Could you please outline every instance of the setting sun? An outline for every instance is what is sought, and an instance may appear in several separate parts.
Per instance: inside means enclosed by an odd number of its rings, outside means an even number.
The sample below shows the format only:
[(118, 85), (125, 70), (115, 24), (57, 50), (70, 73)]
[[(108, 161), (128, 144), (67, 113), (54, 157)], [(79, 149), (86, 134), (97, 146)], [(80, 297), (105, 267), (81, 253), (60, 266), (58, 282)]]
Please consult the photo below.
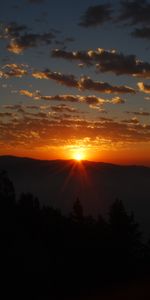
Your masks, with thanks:
[(74, 159), (78, 161), (84, 160), (83, 159), (83, 154), (79, 153), (77, 153), (74, 155)]

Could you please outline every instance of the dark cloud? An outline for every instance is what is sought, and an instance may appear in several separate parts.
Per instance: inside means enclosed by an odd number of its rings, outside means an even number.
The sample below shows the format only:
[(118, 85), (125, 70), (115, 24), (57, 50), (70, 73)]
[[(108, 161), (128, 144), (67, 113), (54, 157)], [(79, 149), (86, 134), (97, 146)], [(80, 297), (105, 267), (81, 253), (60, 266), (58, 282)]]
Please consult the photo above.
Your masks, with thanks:
[(142, 25), (150, 24), (150, 17), (149, 19), (150, 13), (150, 4), (149, 2), (145, 0), (142, 1), (136, 0), (132, 1), (121, 1), (121, 6), (120, 13), (118, 19), (119, 22), (124, 22), (127, 24), (131, 25), (144, 24)]
[(44, 44), (48, 45), (51, 44), (52, 40), (54, 37), (54, 35), (50, 32), (48, 33), (40, 34), (28, 33), (17, 37), (12, 39), (11, 40), (7, 47), (7, 50), (13, 53), (18, 54), (22, 53), (25, 50), (29, 48), (36, 47)]
[(60, 40), (58, 40), (58, 39), (54, 41), (57, 46), (58, 44), (61, 48), (65, 49), (69, 43), (71, 43), (75, 41), (76, 40), (72, 37), (67, 37), (65, 38), (64, 38)]
[[(100, 110), (98, 111), (104, 112), (104, 108), (103, 110), (102, 107), (104, 104), (111, 104), (116, 105), (126, 103), (124, 102), (126, 101), (119, 97), (114, 97), (111, 99), (106, 99), (93, 95), (84, 96), (80, 95), (64, 95), (66, 94), (62, 95), (58, 94), (59, 95), (47, 95), (45, 96), (40, 94), (42, 93), (38, 92), (31, 92), (27, 90), (19, 90), (20, 94), (37, 100), (55, 101), (62, 102), (80, 103), (84, 103), (88, 105), (89, 105), (90, 108)], [(73, 112), (74, 108), (71, 107), (71, 108), (65, 105), (61, 105), (61, 108), (66, 109), (70, 112)], [(60, 109), (60, 106), (54, 106), (54, 109)]]
[(150, 37), (150, 27), (144, 27), (140, 28), (136, 28), (132, 33), (132, 37), (133, 36), (137, 38), (148, 39), (149, 41)]
[(74, 75), (70, 74), (71, 75), (66, 75), (59, 72), (53, 72), (47, 69), (43, 72), (33, 72), (32, 76), (35, 78), (42, 79), (50, 79), (55, 81), (63, 85), (70, 87), (76, 87), (77, 89), (78, 85), (78, 82)]
[(10, 38), (14, 37), (14, 38), (19, 36), (21, 32), (22, 33), (24, 31), (28, 30), (28, 27), (25, 25), (20, 25), (16, 22), (12, 22), (8, 23), (4, 29), (5, 38), (6, 37), (12, 37)]
[(71, 106), (70, 106), (63, 104), (61, 105), (51, 106), (51, 110), (55, 112), (66, 112), (73, 113), (79, 111), (77, 109)]
[(132, 112), (130, 111), (126, 111), (127, 114), (132, 114), (136, 116), (146, 116), (144, 117), (150, 116), (150, 112), (144, 111), (136, 111)]
[(88, 7), (88, 8), (84, 14), (81, 17), (79, 25), (85, 27), (95, 26), (102, 25), (110, 20), (111, 20), (112, 9), (111, 5), (107, 4), (99, 4), (101, 5), (92, 6)]
[(135, 94), (135, 90), (133, 88), (126, 86), (113, 86), (108, 83), (104, 82), (94, 81), (89, 77), (83, 76), (78, 80), (74, 75), (70, 74), (71, 75), (66, 75), (59, 72), (51, 72), (50, 70), (46, 70), (43, 72), (33, 72), (32, 75), (34, 78), (43, 79), (51, 79), (56, 81), (59, 83), (68, 87), (74, 87), (79, 89), (80, 90), (91, 90), (96, 91), (101, 93), (105, 93), (126, 94), (126, 93)]
[(72, 61), (78, 61), (88, 66), (93, 65), (95, 66), (97, 71), (102, 72), (112, 72), (116, 74), (117, 75), (125, 75), (123, 74), (130, 75), (136, 77), (150, 78), (150, 63), (144, 62), (140, 60), (135, 56), (137, 55), (125, 55), (122, 53), (116, 52), (116, 50), (107, 50), (99, 48), (97, 50), (79, 51), (73, 52), (69, 52), (64, 50), (58, 49), (54, 49), (52, 52), (52, 56), (56, 58), (61, 58)]
[(137, 118), (133, 117), (132, 119), (128, 119), (122, 120), (123, 123), (132, 124), (136, 124), (134, 125), (139, 124), (139, 120)]
[(104, 93), (108, 93), (108, 94), (112, 93), (119, 94), (127, 94), (125, 93), (135, 94), (135, 90), (133, 88), (126, 86), (113, 86), (108, 83), (104, 82), (94, 81), (90, 78), (88, 77), (82, 77), (79, 82), (78, 84), (80, 89), (83, 90), (93, 90), (97, 92)]
[(52, 57), (57, 58), (61, 58), (71, 61), (76, 61), (76, 60), (81, 62), (87, 65), (93, 65), (93, 63), (94, 63), (89, 55), (89, 52), (83, 51), (79, 51), (69, 52), (63, 49), (55, 49), (53, 50), (52, 51)]
[(18, 110), (23, 109), (23, 110), (27, 108), (28, 109), (34, 109), (32, 110), (37, 109), (41, 108), (40, 107), (36, 105), (28, 105), (16, 104), (12, 105), (11, 104), (7, 105), (3, 105), (3, 108), (10, 110)]
[(14, 115), (10, 112), (0, 112), (0, 118), (11, 117)]
[(50, 31), (45, 33), (30, 33), (30, 32), (29, 28), (25, 25), (21, 25), (15, 22), (11, 22), (6, 25), (2, 25), (1, 27), (0, 38), (3, 39), (9, 40), (9, 42), (7, 46), (7, 50), (13, 53), (18, 54), (22, 53), (25, 50), (29, 48), (41, 46), (39, 45), (50, 45), (53, 40), (56, 37), (54, 33)]

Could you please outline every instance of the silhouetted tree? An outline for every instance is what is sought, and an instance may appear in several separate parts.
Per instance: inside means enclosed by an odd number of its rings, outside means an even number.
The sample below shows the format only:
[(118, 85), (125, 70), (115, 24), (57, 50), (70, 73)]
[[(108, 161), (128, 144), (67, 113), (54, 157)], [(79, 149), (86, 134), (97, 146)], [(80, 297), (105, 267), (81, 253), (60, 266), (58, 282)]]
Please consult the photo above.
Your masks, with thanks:
[(124, 260), (130, 258), (130, 260), (139, 256), (140, 254), (142, 245), (141, 240), (141, 233), (139, 229), (139, 225), (134, 219), (134, 213), (128, 214), (126, 211), (122, 201), (118, 199), (116, 199), (114, 203), (112, 205), (109, 212), (109, 223), (111, 238), (111, 247), (115, 249), (116, 255), (119, 259), (119, 257)]
[(83, 209), (83, 208), (78, 197), (77, 198), (73, 205), (73, 210), (71, 214), (72, 219), (77, 222), (82, 222), (84, 218)]
[(24, 209), (23, 210), (28, 212), (28, 213), (35, 210), (39, 210), (40, 206), (38, 198), (33, 196), (31, 193), (22, 193), (20, 196), (18, 204), (20, 208)]
[(15, 192), (14, 187), (12, 182), (9, 178), (6, 172), (5, 171), (1, 171), (0, 174), (0, 204), (2, 208), (10, 209), (11, 208), (15, 205)]

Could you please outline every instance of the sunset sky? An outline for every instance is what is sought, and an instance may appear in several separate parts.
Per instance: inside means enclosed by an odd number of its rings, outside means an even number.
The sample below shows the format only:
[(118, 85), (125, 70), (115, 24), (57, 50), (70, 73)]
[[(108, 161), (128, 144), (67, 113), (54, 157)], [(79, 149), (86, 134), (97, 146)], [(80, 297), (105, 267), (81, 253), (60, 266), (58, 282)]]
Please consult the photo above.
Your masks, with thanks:
[(0, 17), (0, 107), (0, 155), (8, 155), (24, 156), (43, 159), (71, 159), (80, 154), (83, 159), (110, 162), (120, 164), (137, 164), (150, 165), (150, 24), (150, 1), (126, 1), (84, 0), (80, 1), (62, 0), (6, 0), (1, 4)]

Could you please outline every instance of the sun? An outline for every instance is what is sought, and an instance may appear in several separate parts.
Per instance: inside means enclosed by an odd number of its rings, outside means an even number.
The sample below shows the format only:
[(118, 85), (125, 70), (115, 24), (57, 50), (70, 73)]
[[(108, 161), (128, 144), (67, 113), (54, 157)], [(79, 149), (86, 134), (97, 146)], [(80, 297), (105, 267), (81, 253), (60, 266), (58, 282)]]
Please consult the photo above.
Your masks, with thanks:
[(78, 161), (81, 161), (83, 159), (83, 155), (81, 153), (77, 153), (74, 155), (74, 159)]
[(72, 152), (70, 156), (71, 156), (71, 158), (77, 162), (83, 162), (81, 161), (85, 160), (87, 152), (86, 154), (86, 150), (85, 147), (73, 146), (71, 150), (71, 152)]

